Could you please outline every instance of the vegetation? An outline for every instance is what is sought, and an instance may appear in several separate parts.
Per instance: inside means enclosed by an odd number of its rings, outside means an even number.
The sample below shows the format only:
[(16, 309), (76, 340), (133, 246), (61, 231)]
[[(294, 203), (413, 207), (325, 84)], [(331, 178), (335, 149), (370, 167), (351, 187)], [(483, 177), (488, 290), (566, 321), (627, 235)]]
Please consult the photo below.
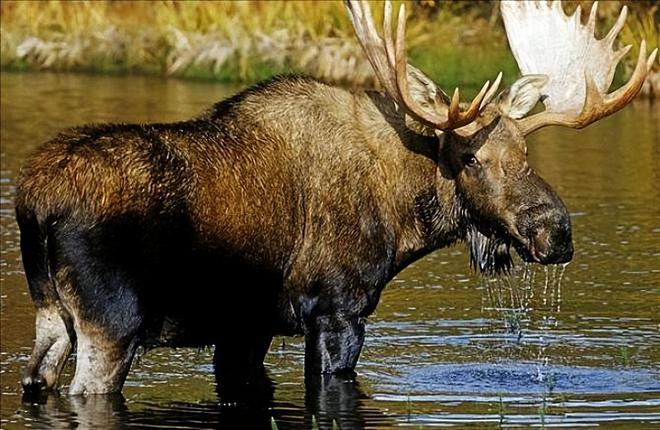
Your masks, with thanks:
[[(305, 1), (269, 2), (250, 1), (230, 2), (62, 2), (5, 2), (1, 2), (1, 64), (3, 69), (87, 71), (109, 73), (146, 73), (234, 81), (252, 82), (279, 73), (295, 71), (311, 75), (328, 81), (358, 85), (372, 84), (372, 73), (356, 42), (341, 1), (315, 2), (313, 8)], [(478, 86), (501, 70), (509, 81), (515, 79), (518, 70), (508, 50), (496, 3), (484, 1), (476, 2), (417, 0), (409, 4), (408, 44), (410, 60), (443, 85)], [(659, 45), (658, 10), (652, 1), (635, 1), (627, 26), (621, 36), (623, 43), (635, 43), (645, 36), (651, 48)], [(601, 2), (599, 13), (602, 23), (611, 25), (623, 2)], [(574, 9), (576, 3), (585, 3), (583, 9), (590, 10), (589, 1), (568, 1), (567, 9)], [(635, 54), (625, 60), (624, 74), (630, 72)], [(374, 7), (377, 21), (381, 13), (380, 7)]]
[[(311, 422), (311, 429), (313, 430), (317, 430), (319, 429), (319, 425), (315, 415), (312, 415)], [(271, 416), (270, 422), (271, 430), (278, 430), (278, 426), (276, 420)], [(332, 430), (339, 430), (340, 428), (335, 418), (332, 421)]]
[(631, 353), (633, 349), (626, 345), (623, 345), (619, 347), (617, 354), (615, 358), (615, 364), (625, 367), (629, 367), (634, 361)]
[(499, 407), (498, 412), (499, 420), (499, 424), (498, 429), (502, 429), (506, 419), (506, 411), (502, 396), (500, 394), (499, 399)]
[(542, 402), (538, 409), (540, 420), (540, 424), (542, 429), (546, 428), (546, 417), (548, 409), (546, 396), (544, 395), (542, 399)]

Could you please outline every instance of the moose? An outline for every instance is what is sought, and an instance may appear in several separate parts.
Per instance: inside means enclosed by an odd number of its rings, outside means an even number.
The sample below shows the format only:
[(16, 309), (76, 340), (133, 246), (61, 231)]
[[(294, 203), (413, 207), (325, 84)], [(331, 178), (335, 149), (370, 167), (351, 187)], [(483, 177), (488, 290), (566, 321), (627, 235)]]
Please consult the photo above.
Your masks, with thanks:
[[(365, 320), (375, 309), (384, 286), (410, 263), (439, 248), (467, 241), (472, 265), (479, 271), (498, 273), (510, 270), (512, 246), (525, 262), (556, 264), (571, 260), (573, 251), (569, 213), (558, 195), (527, 163), (526, 135), (551, 124), (580, 129), (625, 107), (639, 92), (658, 52), (654, 50), (647, 59), (644, 40), (632, 76), (622, 87), (609, 94), (616, 66), (631, 46), (616, 50), (612, 46), (626, 19), (625, 6), (611, 31), (602, 39), (595, 39), (596, 3), (585, 25), (579, 9), (568, 17), (559, 2), (503, 1), (500, 6), (508, 40), (523, 77), (499, 93), (501, 73), (468, 103), (461, 103), (458, 88), (450, 97), (425, 74), (407, 63), (405, 39), (406, 11), (401, 4), (394, 36), (390, 1), (384, 3), (383, 31), (377, 31), (368, 3), (351, 0), (344, 3), (358, 39), (382, 90), (349, 90), (299, 76), (278, 77), (252, 87), (216, 104), (198, 118), (176, 123), (87, 125), (64, 131), (37, 150), (21, 172), (16, 194), (16, 215), (21, 235), (21, 251), (28, 285), (36, 310), (36, 341), (21, 382), (26, 392), (45, 392), (56, 388), (64, 363), (75, 346), (76, 364), (70, 395), (120, 393), (137, 347), (215, 346), (214, 363), (220, 381), (247, 380), (263, 370), (263, 361), (274, 335), (305, 335), (305, 374), (338, 374), (352, 378), (365, 337)], [(530, 114), (540, 100), (544, 108)]]

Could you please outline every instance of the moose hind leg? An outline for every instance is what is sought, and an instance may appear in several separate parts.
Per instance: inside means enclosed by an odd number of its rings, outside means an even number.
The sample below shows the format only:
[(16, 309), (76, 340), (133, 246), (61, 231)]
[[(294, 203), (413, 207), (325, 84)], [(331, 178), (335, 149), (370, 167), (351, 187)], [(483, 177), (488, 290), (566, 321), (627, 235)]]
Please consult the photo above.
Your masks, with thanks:
[(142, 324), (144, 317), (138, 305), (137, 297), (132, 287), (117, 285), (123, 279), (118, 276), (114, 287), (105, 291), (113, 291), (101, 302), (93, 302), (88, 299), (82, 301), (82, 306), (72, 312), (76, 337), (76, 367), (75, 374), (69, 389), (70, 395), (89, 394), (106, 394), (117, 393), (121, 391), (139, 343)]
[(69, 388), (69, 394), (73, 395), (92, 394), (107, 394), (120, 392), (131, 365), (138, 343), (138, 337), (134, 335), (124, 339), (115, 339), (97, 330), (84, 329), (76, 328), (77, 340), (76, 363), (75, 375)]
[(102, 222), (89, 227), (73, 223), (62, 223), (49, 242), (50, 246), (49, 256), (53, 270), (58, 295), (72, 318), (76, 339), (76, 370), (68, 394), (107, 394), (120, 392), (139, 342), (144, 318), (143, 298), (139, 293), (149, 286), (151, 272), (146, 270), (139, 252), (141, 244), (133, 238), (137, 233), (123, 225), (107, 225)]
[(72, 296), (73, 287), (62, 289), (70, 307), (76, 338), (76, 367), (74, 377), (69, 388), (70, 395), (90, 394), (108, 394), (120, 392), (122, 388), (141, 338), (141, 330), (145, 315), (141, 309), (134, 285), (126, 274), (120, 270), (106, 271), (103, 277), (105, 283), (78, 285), (79, 295)]
[(38, 308), (36, 318), (36, 341), (21, 382), (26, 392), (37, 392), (43, 390), (50, 390), (56, 388), (64, 365), (71, 350), (72, 342), (70, 336), (70, 332), (58, 306), (52, 305), (46, 307)]

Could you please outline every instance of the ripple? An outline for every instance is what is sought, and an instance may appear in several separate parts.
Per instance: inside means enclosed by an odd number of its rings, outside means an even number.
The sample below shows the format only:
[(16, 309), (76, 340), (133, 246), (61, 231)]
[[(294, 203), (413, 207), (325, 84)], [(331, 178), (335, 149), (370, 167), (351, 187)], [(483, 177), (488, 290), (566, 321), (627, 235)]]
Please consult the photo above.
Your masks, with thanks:
[(541, 425), (547, 427), (592, 427), (598, 423), (627, 421), (631, 422), (653, 422), (657, 424), (660, 419), (660, 413), (634, 413), (604, 412), (599, 413), (559, 414), (533, 415), (509, 415), (487, 414), (434, 414), (418, 415), (405, 420), (411, 424), (422, 423), (426, 425), (453, 425), (483, 423), (498, 423), (509, 426), (532, 425)]
[(388, 386), (394, 391), (398, 391), (404, 380), (407, 389), (412, 393), (421, 393), (512, 394), (540, 394), (548, 392), (555, 394), (581, 394), (660, 393), (660, 371), (645, 369), (614, 369), (595, 367), (576, 367), (556, 365), (542, 365), (535, 363), (506, 362), (496, 363), (442, 364), (410, 368)]

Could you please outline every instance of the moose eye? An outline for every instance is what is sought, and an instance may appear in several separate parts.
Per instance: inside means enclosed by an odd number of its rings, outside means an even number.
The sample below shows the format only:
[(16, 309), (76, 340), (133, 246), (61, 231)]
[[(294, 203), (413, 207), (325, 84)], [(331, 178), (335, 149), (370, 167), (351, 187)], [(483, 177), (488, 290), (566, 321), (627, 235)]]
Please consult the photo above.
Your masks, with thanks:
[(463, 154), (461, 158), (462, 160), (463, 165), (468, 166), (475, 166), (478, 162), (477, 158), (472, 154), (466, 153), (467, 154)]

